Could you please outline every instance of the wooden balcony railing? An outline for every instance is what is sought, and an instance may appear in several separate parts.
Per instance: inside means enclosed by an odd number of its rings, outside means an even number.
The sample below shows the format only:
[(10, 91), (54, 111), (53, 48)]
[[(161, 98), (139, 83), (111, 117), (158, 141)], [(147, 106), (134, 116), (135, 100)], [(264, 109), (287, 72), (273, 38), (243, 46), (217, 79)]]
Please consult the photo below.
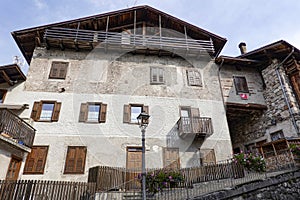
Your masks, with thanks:
[(31, 148), (33, 144), (34, 136), (35, 138), (35, 129), (23, 120), (16, 115), (10, 111), (5, 109), (0, 109), (0, 134), (6, 137), (11, 139), (16, 142), (24, 145)]
[(205, 137), (211, 135), (213, 132), (213, 130), (211, 118), (205, 117), (180, 117), (180, 118), (177, 123), (179, 131), (179, 135), (180, 137), (184, 137), (190, 134), (194, 134), (196, 138), (197, 137)]
[(212, 40), (197, 40), (186, 38), (165, 37), (152, 35), (124, 34), (125, 33), (112, 32), (96, 31), (79, 29), (75, 29), (54, 27), (50, 29), (46, 29), (44, 36), (44, 40), (47, 46), (49, 47), (53, 46), (62, 48), (69, 47), (78, 49), (83, 48), (90, 48), (100, 43), (101, 43), (103, 47), (108, 48), (108, 46), (115, 46), (115, 47), (127, 50), (134, 49), (152, 49), (172, 51), (178, 51), (182, 50), (186, 53), (201, 54), (201, 53), (210, 54), (214, 54), (214, 46)]

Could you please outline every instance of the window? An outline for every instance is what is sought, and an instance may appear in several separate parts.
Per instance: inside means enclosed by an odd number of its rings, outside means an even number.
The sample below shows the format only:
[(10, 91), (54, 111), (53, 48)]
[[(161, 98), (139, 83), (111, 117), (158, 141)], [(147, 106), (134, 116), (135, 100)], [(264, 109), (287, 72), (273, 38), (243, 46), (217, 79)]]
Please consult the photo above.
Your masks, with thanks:
[(4, 101), (5, 96), (7, 91), (5, 90), (0, 89), (0, 103), (3, 103)]
[(138, 115), (142, 112), (144, 112), (148, 114), (148, 106), (145, 106), (141, 104), (131, 104), (127, 105), (124, 105), (124, 109), (123, 120), (124, 123), (138, 123), (137, 119)]
[(33, 146), (30, 153), (28, 154), (25, 165), (24, 170), (24, 174), (43, 174), (44, 172), (48, 150), (48, 146)]
[(179, 151), (179, 148), (163, 148), (163, 164), (164, 168), (173, 169), (180, 169)]
[(284, 138), (284, 135), (282, 130), (278, 131), (275, 132), (270, 134), (272, 142), (273, 141), (278, 140)]
[(79, 122), (90, 122), (105, 123), (106, 119), (106, 116), (107, 104), (100, 103), (96, 102), (89, 102), (87, 103), (82, 103), (80, 109)]
[(239, 93), (249, 93), (247, 82), (245, 77), (237, 76), (232, 77), (234, 78), (234, 83), (236, 90), (237, 95)]
[(84, 146), (68, 146), (67, 154), (66, 159), (65, 165), (64, 174), (84, 174), (86, 156), (87, 148)]
[(164, 72), (163, 68), (151, 67), (151, 75), (150, 80), (151, 78), (150, 83), (153, 84), (163, 84), (165, 83), (164, 76)]
[(41, 101), (39, 102), (34, 102), (33, 109), (32, 108), (31, 118), (35, 121), (44, 121), (53, 122), (57, 122), (59, 118), (60, 108), (61, 110), (61, 104), (60, 102), (50, 101)]
[(190, 86), (202, 86), (201, 75), (199, 71), (195, 69), (190, 69), (186, 71), (187, 73), (187, 77), (189, 87)]
[(52, 63), (49, 76), (50, 79), (65, 79), (66, 77), (67, 72), (68, 64), (67, 62), (52, 62)]

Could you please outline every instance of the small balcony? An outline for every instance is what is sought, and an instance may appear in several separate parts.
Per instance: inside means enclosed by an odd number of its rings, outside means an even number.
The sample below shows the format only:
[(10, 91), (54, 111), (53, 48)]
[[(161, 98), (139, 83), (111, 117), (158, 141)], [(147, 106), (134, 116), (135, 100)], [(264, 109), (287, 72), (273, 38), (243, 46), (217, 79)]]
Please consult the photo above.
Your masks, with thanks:
[(15, 146), (21, 146), (19, 147), (25, 146), (29, 148), (31, 148), (32, 147), (35, 135), (35, 129), (22, 119), (10, 111), (6, 109), (0, 109), (0, 141), (2, 142), (4, 141)]
[(47, 48), (61, 48), (62, 50), (66, 49), (87, 50), (91, 50), (96, 47), (106, 49), (104, 50), (111, 49), (128, 52), (132, 51), (150, 54), (158, 54), (162, 55), (169, 54), (182, 54), (192, 56), (207, 55), (211, 55), (215, 52), (214, 45), (212, 40), (197, 40), (188, 38), (168, 37), (153, 35), (127, 34), (116, 32), (94, 31), (91, 30), (75, 29), (54, 27), (45, 30), (44, 38), (44, 43)]
[(196, 138), (204, 138), (212, 134), (213, 132), (213, 130), (211, 118), (205, 117), (180, 117), (180, 118), (177, 122), (179, 132), (179, 136), (182, 138), (184, 138), (189, 135), (191, 135), (195, 137)]

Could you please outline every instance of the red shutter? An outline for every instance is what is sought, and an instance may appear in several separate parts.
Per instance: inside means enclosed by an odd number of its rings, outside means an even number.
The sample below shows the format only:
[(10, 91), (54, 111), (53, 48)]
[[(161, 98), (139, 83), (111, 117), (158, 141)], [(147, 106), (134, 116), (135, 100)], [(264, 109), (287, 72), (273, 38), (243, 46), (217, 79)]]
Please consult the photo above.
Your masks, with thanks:
[(87, 121), (88, 109), (88, 104), (86, 103), (82, 103), (80, 107), (79, 122), (85, 122)]
[(99, 119), (99, 123), (105, 123), (106, 119), (107, 104), (101, 104), (100, 106)]

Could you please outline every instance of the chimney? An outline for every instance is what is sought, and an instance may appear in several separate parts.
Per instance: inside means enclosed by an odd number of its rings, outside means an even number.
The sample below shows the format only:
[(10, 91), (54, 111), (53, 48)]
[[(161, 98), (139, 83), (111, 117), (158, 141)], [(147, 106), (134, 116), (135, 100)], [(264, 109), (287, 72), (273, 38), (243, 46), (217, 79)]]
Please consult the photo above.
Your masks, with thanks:
[(247, 53), (246, 44), (245, 42), (241, 42), (238, 46), (240, 49), (241, 54), (243, 54)]

